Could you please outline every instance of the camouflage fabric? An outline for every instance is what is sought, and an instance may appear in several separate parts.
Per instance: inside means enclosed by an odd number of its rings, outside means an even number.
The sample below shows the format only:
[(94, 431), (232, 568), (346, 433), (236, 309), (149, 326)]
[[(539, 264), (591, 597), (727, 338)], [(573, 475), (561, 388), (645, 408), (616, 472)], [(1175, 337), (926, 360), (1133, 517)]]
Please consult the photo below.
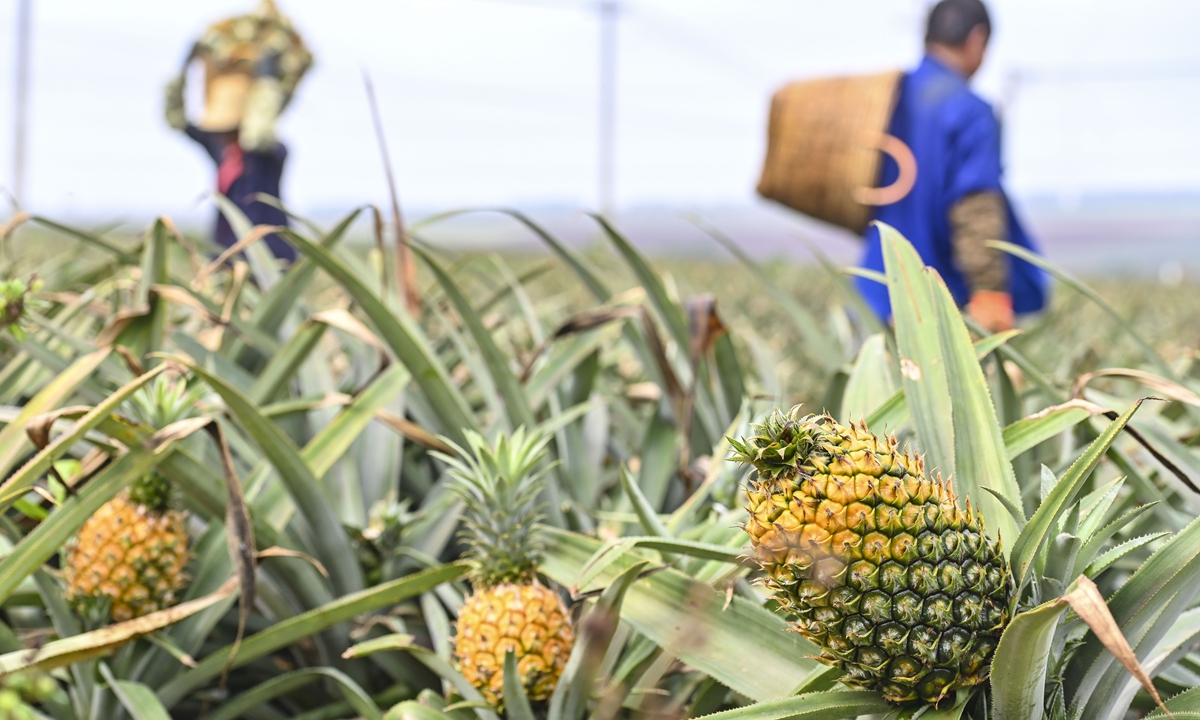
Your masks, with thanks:
[(986, 246), (986, 240), (1007, 239), (1005, 198), (998, 192), (982, 192), (966, 196), (952, 207), (949, 214), (955, 263), (965, 277), (971, 292), (983, 290), (988, 291), (1008, 292), (1009, 260), (1005, 252)]

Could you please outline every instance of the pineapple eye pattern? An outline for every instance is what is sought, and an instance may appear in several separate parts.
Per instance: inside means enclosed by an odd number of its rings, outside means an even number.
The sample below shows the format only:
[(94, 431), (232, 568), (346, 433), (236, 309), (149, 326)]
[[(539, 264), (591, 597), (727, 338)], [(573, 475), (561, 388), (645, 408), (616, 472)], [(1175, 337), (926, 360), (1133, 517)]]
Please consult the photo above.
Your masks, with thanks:
[(977, 684), (987, 678), (990, 660), (1008, 617), (1014, 581), (998, 542), (986, 538), (981, 515), (971, 510), (969, 499), (961, 509), (948, 480), (926, 477), (921, 459), (901, 451), (894, 438), (877, 438), (864, 424), (843, 426), (827, 416), (800, 416), (798, 406), (787, 413), (777, 411), (749, 437), (732, 443), (735, 460), (752, 464), (758, 475), (747, 490), (748, 532), (752, 557), (766, 573), (765, 580), (784, 609), (795, 617), (794, 628), (822, 648), (821, 660), (844, 671), (846, 684), (879, 690), (890, 702), (936, 702), (955, 690)]

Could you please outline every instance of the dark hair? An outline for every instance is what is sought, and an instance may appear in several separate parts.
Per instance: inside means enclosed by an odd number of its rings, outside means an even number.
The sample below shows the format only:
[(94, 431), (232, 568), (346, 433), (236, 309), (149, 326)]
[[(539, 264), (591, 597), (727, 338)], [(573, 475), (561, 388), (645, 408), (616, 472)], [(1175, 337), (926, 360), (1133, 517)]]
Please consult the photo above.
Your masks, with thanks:
[(981, 0), (941, 0), (929, 11), (925, 42), (957, 47), (962, 46), (973, 29), (981, 25), (990, 37), (991, 25), (987, 9)]

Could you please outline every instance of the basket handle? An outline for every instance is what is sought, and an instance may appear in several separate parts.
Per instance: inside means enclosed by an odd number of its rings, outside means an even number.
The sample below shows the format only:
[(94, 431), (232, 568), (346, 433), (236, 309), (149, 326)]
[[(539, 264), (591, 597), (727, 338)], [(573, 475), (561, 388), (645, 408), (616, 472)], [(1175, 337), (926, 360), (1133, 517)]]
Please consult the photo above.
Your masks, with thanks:
[(917, 175), (917, 162), (911, 150), (901, 139), (886, 133), (881, 133), (877, 135), (868, 137), (865, 143), (866, 147), (884, 152), (895, 160), (899, 168), (899, 175), (894, 183), (881, 188), (858, 187), (853, 190), (853, 199), (863, 205), (876, 206), (888, 205), (903, 199), (914, 187)]

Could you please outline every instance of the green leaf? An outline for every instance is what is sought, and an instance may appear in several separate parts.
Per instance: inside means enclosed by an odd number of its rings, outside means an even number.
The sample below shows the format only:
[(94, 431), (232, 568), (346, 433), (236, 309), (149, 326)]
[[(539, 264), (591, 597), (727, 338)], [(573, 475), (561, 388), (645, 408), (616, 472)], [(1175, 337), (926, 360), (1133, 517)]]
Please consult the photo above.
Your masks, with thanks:
[(954, 410), (952, 405), (945, 361), (942, 357), (942, 341), (934, 292), (925, 271), (925, 265), (905, 239), (891, 227), (880, 226), (884, 265), (887, 269), (888, 286), (900, 355), (900, 372), (918, 441), (925, 452), (925, 465), (931, 469), (940, 469), (943, 475), (954, 475)]
[(626, 467), (622, 465), (619, 470), (620, 481), (626, 496), (630, 501), (645, 532), (651, 535), (659, 537), (671, 537), (669, 533), (655, 509), (650, 503), (630, 475)]
[(1068, 608), (1067, 603), (1059, 598), (1029, 610), (1017, 614), (1003, 632), (991, 664), (992, 712), (995, 720), (1041, 720), (1044, 712), (1044, 691), (1049, 655), (1059, 621)]
[(278, 472), (301, 513), (311, 528), (318, 556), (329, 572), (334, 587), (339, 594), (354, 592), (363, 587), (362, 571), (350, 540), (332, 507), (324, 496), (312, 471), (288, 436), (272, 421), (264, 417), (247, 397), (216, 375), (182, 358), (172, 358), (193, 371), (220, 395), (229, 410), (245, 428)]
[[(673, 569), (665, 569), (632, 584), (621, 607), (621, 617), (635, 629), (688, 664), (708, 674), (729, 687), (753, 699), (768, 700), (785, 696), (828, 669), (807, 657), (820, 651), (815, 645), (788, 631), (784, 619), (740, 596), (728, 596)], [(600, 546), (599, 541), (561, 530), (546, 528), (547, 549), (540, 569), (559, 584), (573, 585), (582, 567)], [(625, 556), (599, 577), (599, 584), (610, 584), (620, 573), (642, 559)]]
[[(266, 629), (244, 639), (231, 667), (239, 667), (339, 623), (347, 621), (358, 615), (383, 607), (390, 606), (462, 576), (468, 570), (464, 564), (451, 564), (414, 574), (355, 593), (341, 597), (326, 605), (278, 622)], [(196, 667), (181, 674), (158, 690), (158, 696), (167, 707), (172, 707), (191, 692), (219, 675), (224, 668), (232, 647), (228, 646), (206, 656)]]
[(893, 711), (894, 707), (885, 702), (878, 692), (867, 690), (834, 690), (772, 700), (704, 716), (704, 720), (783, 720), (787, 718), (794, 720), (843, 720), (861, 715)]
[(520, 427), (532, 428), (537, 424), (524, 391), (510, 367), (508, 359), (497, 346), (491, 332), (487, 329), (471, 304), (448, 273), (428, 253), (416, 248), (415, 253), (422, 257), (431, 269), (462, 320), (483, 357), (485, 365), (493, 383), (502, 397), (503, 403), (513, 429)]
[(719, 562), (737, 564), (743, 556), (741, 549), (708, 543), (654, 536), (625, 536), (607, 543), (599, 549), (581, 568), (575, 584), (581, 587), (590, 585), (596, 577), (620, 558), (635, 548), (642, 548)]
[(1139, 399), (1105, 430), (1070, 467), (1054, 486), (1014, 543), (1010, 555), (1011, 563), (1018, 585), (1023, 585), (1041, 548), (1053, 531), (1059, 519), (1076, 497), (1084, 482), (1141, 404)]
[[(287, 273), (262, 296), (251, 315), (250, 322), (273, 335), (277, 333), (285, 318), (296, 306), (317, 268), (313, 261), (307, 257), (302, 257), (292, 264)], [(361, 212), (363, 208), (357, 208), (342, 219), (319, 243), (322, 248), (331, 249), (340, 242), (348, 229)]]
[(274, 698), (311, 685), (325, 677), (334, 681), (348, 703), (359, 716), (368, 720), (382, 720), (383, 715), (374, 702), (358, 683), (339, 670), (327, 667), (313, 667), (284, 673), (264, 682), (224, 703), (206, 716), (207, 720), (236, 720)]
[(1022, 501), (1013, 470), (1006, 457), (995, 409), (980, 365), (956, 304), (935, 270), (927, 269), (911, 245), (891, 227), (879, 224), (900, 355), (902, 381), (920, 446), (926, 451), (927, 468), (953, 478), (960, 497), (969, 497), (983, 513), (986, 527), (993, 536), (1014, 538), (1017, 534), (1015, 522), (1002, 505), (981, 489), (989, 486), (1017, 505)]
[(811, 313), (780, 287), (762, 267), (751, 259), (734, 241), (708, 222), (697, 218), (693, 220), (698, 227), (719, 243), (753, 273), (756, 279), (769, 294), (779, 305), (805, 342), (804, 351), (811, 354), (826, 371), (832, 371), (842, 364), (842, 358), (829, 339), (829, 335)]
[(508, 649), (505, 655), (503, 670), (503, 683), (505, 714), (507, 720), (535, 720), (533, 712), (526, 694), (523, 680), (517, 668), (517, 663), (515, 655), (512, 649)]
[(96, 234), (57, 223), (44, 217), (34, 215), (30, 219), (34, 222), (71, 236), (86, 243), (97, 247), (115, 256), (118, 261), (125, 265), (138, 265), (139, 259), (137, 255), (121, 248), (114, 243)]
[[(1200, 520), (1195, 520), (1149, 557), (1129, 579), (1108, 600), (1108, 606), (1114, 619), (1139, 657), (1145, 657), (1167, 633), (1181, 613), (1193, 603), (1200, 586)], [(1085, 717), (1101, 717), (1111, 708), (1119, 679), (1125, 672), (1106, 651), (1100, 641), (1093, 633), (1089, 633), (1069, 664), (1065, 677), (1072, 703), (1088, 708)]]
[(29, 422), (34, 416), (51, 410), (74, 392), (79, 385), (89, 378), (110, 353), (111, 349), (105, 349), (79, 357), (64, 372), (60, 373), (26, 403), (17, 417), (0, 431), (0, 477), (7, 476), (13, 465), (28, 449), (29, 442), (26, 436), (26, 428)]
[(149, 687), (141, 683), (116, 679), (112, 674), (106, 663), (101, 663), (99, 667), (102, 674), (120, 703), (134, 720), (171, 720), (170, 716)]
[(584, 715), (595, 684), (618, 627), (621, 607), (629, 587), (637, 581), (648, 562), (642, 561), (630, 566), (607, 587), (580, 626), (583, 631), (571, 653), (561, 678), (551, 698), (548, 716), (549, 720), (580, 720)]
[[(1097, 531), (1088, 538), (1080, 552), (1078, 562), (1082, 566), (1088, 566), (1107, 542), (1119, 531), (1138, 518), (1145, 512), (1152, 509), (1157, 503), (1149, 503), (1132, 509), (1106, 526)], [(1090, 577), (1095, 576), (1088, 572)]]
[(877, 333), (867, 338), (859, 352), (850, 374), (841, 408), (841, 418), (843, 422), (851, 422), (865, 418), (897, 394), (898, 388), (890, 368), (891, 362), (888, 353), (886, 337), (883, 333)]
[(260, 405), (273, 399), (287, 384), (319, 344), (328, 326), (324, 323), (308, 319), (296, 331), (275, 353), (271, 354), (267, 364), (257, 376), (247, 395), (252, 402)]
[(281, 233), (324, 270), (359, 304), (384, 341), (408, 369), (432, 408), (442, 422), (444, 432), (458, 443), (466, 443), (463, 429), (477, 429), (477, 424), (459, 390), (451, 381), (444, 366), (434, 354), (421, 330), (405, 315), (392, 313), (384, 303), (352, 272), (327, 250), (292, 232), (286, 230)]
[(6, 508), (49, 470), (53, 463), (61, 457), (110, 415), (137, 390), (163, 371), (166, 367), (160, 367), (145, 373), (124, 386), (80, 417), (70, 429), (48, 445), (0, 485), (0, 511)]
[(1128, 539), (1107, 551), (1098, 558), (1088, 564), (1084, 572), (1088, 577), (1095, 577), (1131, 552), (1154, 541), (1170, 535), (1170, 532), (1159, 532)]
[(1003, 435), (1007, 456), (1010, 460), (1069, 429), (1097, 413), (1091, 407), (1101, 408), (1077, 401), (1069, 401), (1068, 403), (1051, 407), (1013, 423), (1004, 428)]

